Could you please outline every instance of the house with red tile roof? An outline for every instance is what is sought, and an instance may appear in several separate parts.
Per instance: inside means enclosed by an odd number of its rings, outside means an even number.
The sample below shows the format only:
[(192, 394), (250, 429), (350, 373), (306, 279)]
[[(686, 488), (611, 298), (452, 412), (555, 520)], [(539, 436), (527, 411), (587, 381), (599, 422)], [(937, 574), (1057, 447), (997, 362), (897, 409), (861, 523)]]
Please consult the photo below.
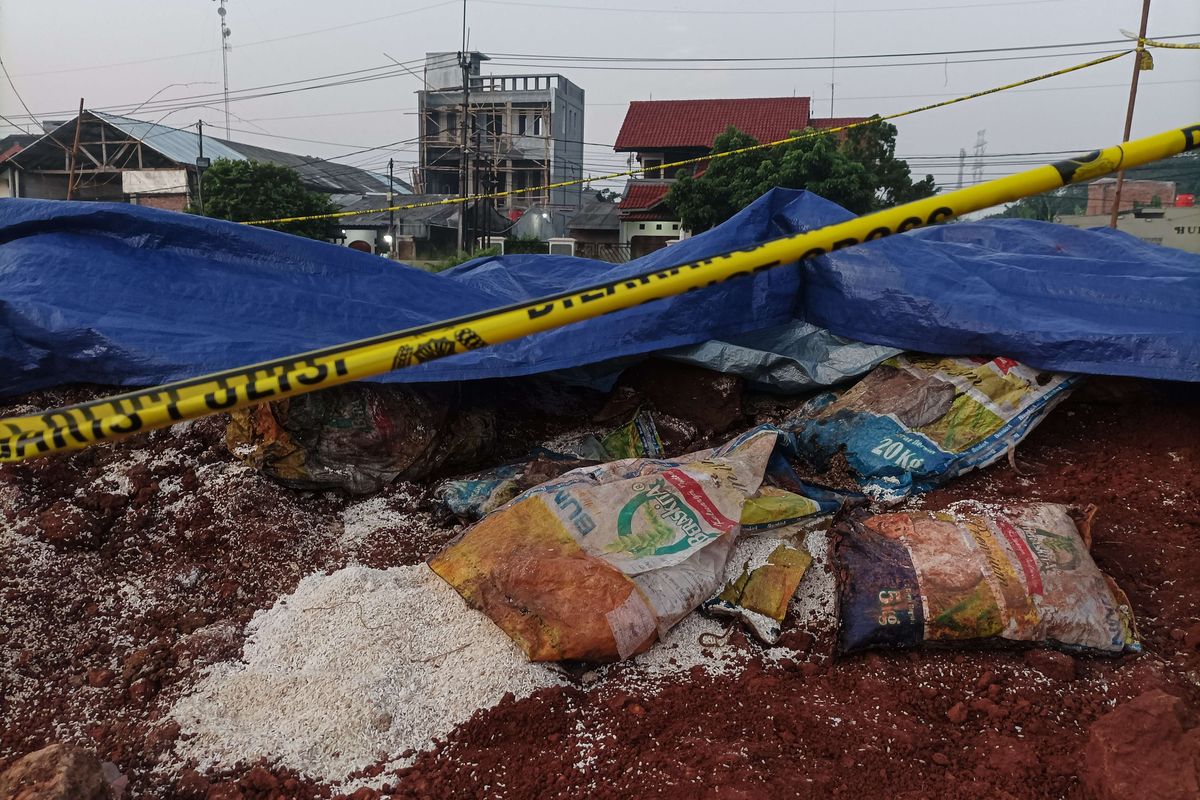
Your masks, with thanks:
[[(620, 205), (621, 243), (630, 245), (631, 257), (635, 258), (663, 247), (683, 234), (678, 219), (664, 202), (672, 181), (679, 175), (679, 169), (660, 169), (661, 164), (702, 157), (709, 153), (717, 136), (732, 126), (763, 143), (786, 139), (793, 132), (810, 128), (827, 129), (859, 121), (865, 118), (816, 118), (811, 115), (811, 100), (807, 97), (776, 97), (696, 100), (656, 100), (631, 102), (614, 147), (615, 151), (635, 153), (639, 165), (648, 170), (629, 181)], [(707, 161), (683, 168), (690, 175), (702, 174)]]

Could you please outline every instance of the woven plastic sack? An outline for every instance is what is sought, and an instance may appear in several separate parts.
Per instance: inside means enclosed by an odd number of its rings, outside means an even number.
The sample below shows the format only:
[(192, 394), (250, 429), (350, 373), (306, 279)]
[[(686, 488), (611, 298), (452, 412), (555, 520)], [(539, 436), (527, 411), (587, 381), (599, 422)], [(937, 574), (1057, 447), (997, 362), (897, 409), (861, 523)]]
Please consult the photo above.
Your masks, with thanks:
[(1066, 398), (1078, 379), (1074, 376), (1042, 372), (1005, 358), (981, 359), (904, 355), (887, 360), (839, 397), (828, 392), (808, 402), (800, 415), (784, 425), (794, 433), (798, 451), (815, 466), (824, 470), (839, 451), (844, 451), (849, 466), (864, 491), (880, 501), (895, 501), (913, 492), (924, 492), (958, 475), (996, 461), (1025, 437), (1057, 403)]
[(857, 512), (835, 523), (835, 561), (839, 578), (840, 648), (845, 653), (875, 647), (907, 647), (926, 643), (1035, 642), (1110, 654), (1141, 650), (1127, 596), (1095, 564), (1067, 507), (1055, 504), (1019, 504), (1002, 508), (936, 512), (920, 511), (872, 515)]
[[(494, 620), (534, 661), (559, 660), (620, 661), (649, 648), (657, 638), (719, 589), (728, 557), (741, 528), (740, 519), (748, 497), (757, 495), (782, 432), (765, 426), (747, 432), (722, 446), (674, 459), (627, 459), (573, 471), (530, 491), (488, 516), (432, 560), (430, 566), (471, 604)], [(766, 524), (758, 509), (757, 524)]]

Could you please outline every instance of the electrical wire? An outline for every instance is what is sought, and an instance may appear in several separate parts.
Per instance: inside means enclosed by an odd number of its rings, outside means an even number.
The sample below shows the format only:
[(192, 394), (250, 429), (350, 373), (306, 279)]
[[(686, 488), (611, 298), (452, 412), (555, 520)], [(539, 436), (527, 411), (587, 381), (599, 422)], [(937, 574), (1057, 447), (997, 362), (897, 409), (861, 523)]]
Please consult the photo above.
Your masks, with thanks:
[[(591, 6), (582, 6), (551, 3), (537, 3), (526, 0), (475, 0), (478, 4), (527, 7), (549, 10), (569, 10), (593, 12), (611, 12), (645, 14), (680, 14), (682, 9), (644, 6), (636, 7), (623, 7), (603, 5)], [(961, 5), (945, 5), (855, 9), (843, 9), (843, 13), (855, 14), (907, 12), (912, 11), (976, 11), (987, 8), (1032, 5), (1042, 5), (1061, 2), (1066, 0), (1003, 0), (999, 2)], [(689, 8), (685, 12), (690, 15), (745, 16), (774, 16), (823, 15), (834, 14), (832, 10), (820, 9), (790, 10), (708, 10)]]
[[(310, 36), (367, 24), (449, 5), (457, 5), (457, 0), (445, 0), (437, 3), (373, 18), (287, 35), (265, 39), (239, 43), (238, 48), (240, 49)], [(150, 63), (211, 54), (211, 49), (206, 49), (149, 58), (82, 67), (76, 67), (20, 74), (15, 77), (28, 77), (63, 74), (84, 71), (93, 71), (110, 68)]]
[[(844, 64), (839, 69), (874, 69), (883, 68), (892, 69), (917, 66), (941, 66), (957, 64), (986, 63), (1110, 54), (1127, 51), (1121, 49), (1066, 52), (1051, 54), (1037, 54), (969, 59), (861, 64)], [(826, 70), (827, 65), (706, 67), (698, 66), (634, 66), (582, 64), (571, 63), (572, 70), (692, 72), (783, 71)], [(493, 59), (493, 63), (501, 66), (546, 69), (556, 69), (562, 65), (538, 63), (522, 63)]]
[[(531, 54), (520, 53), (488, 52), (494, 58), (539, 59), (553, 61), (616, 62), (664, 62), (679, 63), (778, 62), (848, 60), (880, 58), (899, 58), (1023, 51), (1097, 46), (1118, 44), (1127, 45), (1128, 39), (1117, 39), (1047, 44), (932, 51), (894, 52), (870, 54), (853, 54), (799, 57), (795, 56), (709, 57), (663, 57), (659, 56), (643, 57), (624, 56), (620, 57), (602, 56)], [(1198, 33), (1156, 37), (1163, 40), (1195, 37)]]
[[(3, 70), (6, 79), (14, 94), (17, 98), (21, 105), (32, 118), (32, 113), (17, 89), (14, 82), (5, 65), (2, 58), (0, 58), (0, 70)], [(29, 133), (23, 129), (18, 127), (23, 133)], [(11, 120), (4, 119), (12, 124)]]

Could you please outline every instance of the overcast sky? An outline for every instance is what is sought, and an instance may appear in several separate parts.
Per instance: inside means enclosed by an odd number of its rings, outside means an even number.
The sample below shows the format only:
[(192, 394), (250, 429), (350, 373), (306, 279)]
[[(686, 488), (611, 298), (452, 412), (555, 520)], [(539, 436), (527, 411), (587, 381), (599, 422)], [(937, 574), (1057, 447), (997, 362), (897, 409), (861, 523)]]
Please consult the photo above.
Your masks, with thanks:
[[(827, 57), (1066, 44), (1120, 38), (1120, 29), (1137, 30), (1141, 0), (615, 0), (610, 4), (584, 0), (467, 0), (471, 48), (505, 55), (486, 67), (496, 73), (560, 72), (585, 89), (588, 172), (612, 169), (625, 160), (610, 150), (629, 100), (809, 95), (817, 115), (829, 115), (833, 82), (835, 115), (887, 114), (1024, 78), (1087, 60), (1121, 47), (1109, 44), (1058, 49), (840, 61), (832, 74)], [(216, 0), (0, 0), (0, 54), (23, 101), (37, 117), (67, 117), (83, 97), (92, 108), (136, 105), (173, 83), (153, 101), (221, 91), (219, 28)], [(364, 70), (348, 77), (370, 77), (395, 59), (413, 64), (428, 51), (459, 49), (462, 2), (415, 0), (228, 0), (230, 91)], [(1132, 63), (1126, 58), (1006, 93), (899, 120), (899, 151), (914, 157), (914, 169), (954, 186), (960, 147), (973, 154), (978, 130), (986, 130), (987, 178), (1019, 170), (1021, 158), (998, 154), (1085, 149), (1117, 142), (1121, 135)], [(233, 139), (295, 152), (326, 157), (415, 137), (417, 78), (393, 67), (391, 76), (379, 80), (231, 102)], [(1200, 119), (1200, 51), (1156, 50), (1154, 72), (1143, 73), (1133, 131), (1135, 137)], [(1200, 34), (1200, 1), (1153, 0), (1149, 35)], [(627, 70), (621, 62), (561, 62), (549, 56), (651, 58), (817, 58), (813, 61), (645, 64)], [(183, 127), (203, 118), (219, 134), (224, 122), (219, 98), (168, 114), (162, 122)], [(345, 158), (347, 162), (383, 169), (390, 155), (407, 170), (415, 159), (415, 145), (403, 144)], [(6, 82), (0, 81), (0, 114), (24, 123), (26, 110)], [(166, 112), (137, 114), (155, 121)]]

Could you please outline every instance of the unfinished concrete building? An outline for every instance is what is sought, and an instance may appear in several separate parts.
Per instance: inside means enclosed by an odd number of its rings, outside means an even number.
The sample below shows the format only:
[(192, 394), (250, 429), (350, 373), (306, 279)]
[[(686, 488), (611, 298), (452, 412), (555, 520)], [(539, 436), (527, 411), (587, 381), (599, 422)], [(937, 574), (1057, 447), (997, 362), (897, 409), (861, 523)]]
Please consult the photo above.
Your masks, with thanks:
[[(476, 51), (427, 53), (423, 76), (425, 88), (418, 92), (420, 123), (420, 159), (417, 177), (418, 191), (440, 194), (475, 194), (527, 189), (582, 178), (584, 114), (584, 90), (559, 74), (481, 75), (480, 66), (488, 57)], [(581, 206), (581, 186), (573, 186), (522, 193), (494, 200), (494, 208), (512, 219), (534, 206), (554, 217), (556, 233), (563, 233), (568, 217)], [(462, 184), (464, 175), (463, 121), (464, 107), (466, 112), (465, 188)], [(467, 98), (464, 106), (463, 62), (467, 73)]]

